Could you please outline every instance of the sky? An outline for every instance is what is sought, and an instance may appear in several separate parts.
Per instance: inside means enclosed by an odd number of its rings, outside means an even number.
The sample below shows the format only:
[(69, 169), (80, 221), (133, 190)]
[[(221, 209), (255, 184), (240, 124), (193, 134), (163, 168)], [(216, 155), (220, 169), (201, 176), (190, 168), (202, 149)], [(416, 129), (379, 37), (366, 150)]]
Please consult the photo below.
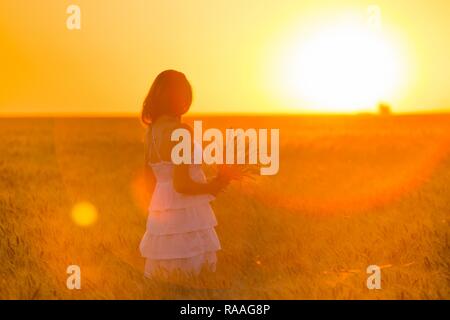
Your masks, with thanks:
[[(159, 0), (69, 0), (1, 0), (0, 5), (0, 114), (126, 114), (137, 113), (152, 82), (158, 73), (166, 69), (175, 69), (185, 73), (194, 88), (193, 113), (298, 113), (361, 112), (375, 110), (377, 101), (387, 101), (397, 112), (423, 112), (450, 111), (450, 1), (428, 0), (355, 1), (253, 0)], [(380, 10), (381, 27), (377, 34), (365, 30), (369, 5), (377, 5)], [(81, 9), (81, 30), (69, 30), (66, 25), (67, 7), (73, 3)], [(371, 48), (368, 57), (360, 60), (359, 56), (366, 48)]]

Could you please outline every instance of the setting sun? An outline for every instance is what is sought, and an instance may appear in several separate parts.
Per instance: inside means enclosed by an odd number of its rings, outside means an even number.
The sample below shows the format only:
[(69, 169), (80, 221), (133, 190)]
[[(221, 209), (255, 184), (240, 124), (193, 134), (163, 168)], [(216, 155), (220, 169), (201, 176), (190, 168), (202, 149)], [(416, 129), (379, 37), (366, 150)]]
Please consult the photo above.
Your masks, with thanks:
[(371, 110), (379, 101), (392, 99), (401, 86), (403, 63), (398, 50), (381, 31), (371, 29), (364, 25), (344, 23), (322, 28), (287, 46), (280, 58), (281, 64), (279, 76), (280, 93), (293, 104), (299, 104), (303, 102), (312, 112), (349, 112)]

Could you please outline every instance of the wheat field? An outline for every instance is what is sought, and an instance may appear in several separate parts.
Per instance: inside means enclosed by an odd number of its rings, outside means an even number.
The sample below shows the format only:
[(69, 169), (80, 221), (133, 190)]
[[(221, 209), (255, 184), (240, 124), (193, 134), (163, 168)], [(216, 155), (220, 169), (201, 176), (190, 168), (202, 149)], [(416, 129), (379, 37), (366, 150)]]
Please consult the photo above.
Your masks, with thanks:
[[(143, 278), (144, 260), (139, 256), (138, 246), (145, 229), (148, 196), (143, 187), (143, 128), (136, 118), (0, 118), (0, 299), (450, 299), (450, 115), (396, 116), (360, 116), (241, 117), (203, 117), (205, 127), (280, 128), (280, 172), (275, 176), (259, 176), (255, 179), (233, 184), (212, 203), (219, 222), (217, 230), (222, 245), (217, 272), (189, 281), (185, 279), (151, 280)], [(71, 209), (81, 201), (88, 201), (98, 209), (98, 221), (89, 227), (80, 227), (71, 219)], [(81, 267), (81, 290), (70, 290), (66, 287), (67, 267), (74, 264)], [(366, 267), (374, 264), (381, 267), (382, 289), (368, 290)]]

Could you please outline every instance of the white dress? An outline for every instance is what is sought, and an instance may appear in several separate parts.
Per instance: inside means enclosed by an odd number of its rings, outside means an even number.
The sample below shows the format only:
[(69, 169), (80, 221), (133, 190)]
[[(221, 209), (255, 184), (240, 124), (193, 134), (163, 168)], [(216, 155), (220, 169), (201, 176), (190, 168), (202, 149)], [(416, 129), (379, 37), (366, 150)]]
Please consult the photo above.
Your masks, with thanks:
[[(157, 274), (167, 274), (177, 270), (185, 274), (198, 275), (203, 267), (215, 272), (217, 258), (215, 252), (221, 249), (220, 243), (214, 228), (218, 223), (209, 202), (215, 199), (213, 195), (187, 195), (176, 192), (173, 183), (173, 177), (174, 163), (160, 160), (156, 163), (149, 163), (156, 178), (156, 184), (150, 205), (146, 231), (140, 244), (141, 255), (146, 258), (145, 269), (145, 277), (151, 277)], [(188, 169), (192, 180), (198, 182), (207, 182), (200, 165), (191, 164)], [(201, 152), (201, 148), (197, 145), (194, 152)], [(151, 146), (155, 148), (155, 141), (153, 137)]]

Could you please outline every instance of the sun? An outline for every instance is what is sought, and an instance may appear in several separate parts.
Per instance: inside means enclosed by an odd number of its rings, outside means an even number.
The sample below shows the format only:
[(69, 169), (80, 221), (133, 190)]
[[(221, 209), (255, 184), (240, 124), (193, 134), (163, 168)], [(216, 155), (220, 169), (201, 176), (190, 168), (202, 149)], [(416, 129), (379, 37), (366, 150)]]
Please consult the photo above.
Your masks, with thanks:
[(352, 24), (343, 24), (321, 29), (297, 41), (293, 41), (284, 51), (279, 60), (281, 65), (278, 76), (278, 82), (282, 96), (290, 102), (314, 112), (353, 112), (373, 109), (379, 100), (389, 101), (395, 93), (400, 83), (402, 64), (398, 51), (395, 46), (381, 31), (373, 30), (364, 25)]

